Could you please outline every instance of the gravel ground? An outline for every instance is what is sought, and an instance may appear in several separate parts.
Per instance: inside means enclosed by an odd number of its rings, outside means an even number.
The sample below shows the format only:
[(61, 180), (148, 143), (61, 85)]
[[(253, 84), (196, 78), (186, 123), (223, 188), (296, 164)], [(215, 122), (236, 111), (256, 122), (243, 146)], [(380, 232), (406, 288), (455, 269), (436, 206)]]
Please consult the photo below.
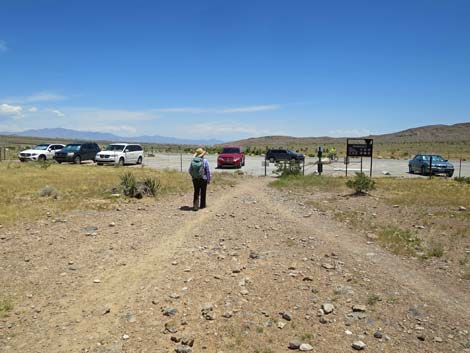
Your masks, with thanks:
[[(164, 154), (158, 154), (154, 157), (147, 157), (144, 162), (146, 166), (158, 169), (171, 169), (186, 170), (190, 163), (192, 156), (188, 154), (185, 155), (166, 153)], [(408, 160), (373, 159), (373, 176), (384, 176), (387, 172), (390, 176), (401, 177), (421, 177), (423, 176), (408, 174)], [(247, 156), (245, 165), (241, 170), (246, 174), (256, 176), (265, 175), (264, 157), (258, 156)], [(324, 174), (338, 176), (345, 175), (345, 165), (343, 159), (329, 164), (323, 164), (323, 170)], [(319, 159), (316, 158), (306, 158), (305, 173), (309, 174), (317, 171), (317, 166), (313, 164)], [(353, 175), (355, 171), (360, 171), (360, 159), (353, 159), (348, 167), (348, 174)], [(470, 176), (470, 161), (462, 161), (461, 176)], [(370, 159), (363, 158), (363, 171), (369, 174), (370, 163)], [(275, 168), (271, 162), (266, 168), (266, 175), (272, 176)], [(216, 155), (209, 155), (207, 157), (213, 169), (216, 165)], [(459, 176), (459, 161), (451, 161), (455, 167), (455, 176)], [(223, 169), (216, 169), (216, 171), (233, 172), (239, 171), (236, 169), (225, 168)]]
[(303, 198), (268, 188), (268, 179), (245, 176), (233, 187), (209, 187), (208, 208), (197, 212), (190, 211), (191, 193), (174, 195), (161, 199), (144, 199), (138, 202), (121, 201), (115, 210), (105, 211), (78, 210), (56, 215), (46, 215), (40, 220), (0, 231), (0, 296), (11, 298), (15, 307), (6, 317), (0, 317), (0, 352), (46, 353), (225, 352), (288, 352), (300, 349), (319, 353), (353, 352), (364, 347), (366, 352), (404, 353), (425, 352), (470, 352), (468, 284), (443, 271), (425, 272), (421, 262), (392, 255), (345, 224), (337, 222), (325, 213), (309, 206)]

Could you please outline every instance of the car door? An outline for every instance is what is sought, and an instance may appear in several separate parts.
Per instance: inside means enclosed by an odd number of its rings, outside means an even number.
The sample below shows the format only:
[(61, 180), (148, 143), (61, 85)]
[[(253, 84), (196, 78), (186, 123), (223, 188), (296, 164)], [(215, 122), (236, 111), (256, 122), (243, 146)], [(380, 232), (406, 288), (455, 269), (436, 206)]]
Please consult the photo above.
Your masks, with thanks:
[(136, 158), (135, 157), (135, 153), (136, 153), (134, 145), (128, 145), (127, 150), (128, 150), (127, 155), (127, 159), (126, 157), (127, 163), (135, 163)]
[(414, 157), (411, 162), (412, 171), (415, 172), (419, 171), (420, 169), (420, 160), (421, 156), (419, 155), (418, 155)]

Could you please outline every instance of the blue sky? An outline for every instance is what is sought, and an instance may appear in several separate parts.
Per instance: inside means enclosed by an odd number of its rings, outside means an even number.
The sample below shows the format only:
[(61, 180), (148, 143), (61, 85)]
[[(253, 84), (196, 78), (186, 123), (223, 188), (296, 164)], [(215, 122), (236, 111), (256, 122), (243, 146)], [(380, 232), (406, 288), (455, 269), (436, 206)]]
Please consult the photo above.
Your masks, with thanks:
[(470, 0), (416, 0), (400, 1), (360, 0), (220, 1), (104, 1), (1, 0), (0, 17), (0, 131), (19, 131), (32, 128), (58, 127), (115, 133), (123, 136), (158, 135), (178, 137), (216, 138), (221, 140), (270, 135), (315, 136), (357, 136), (372, 133), (385, 133), (428, 124), (450, 124), (470, 121)]

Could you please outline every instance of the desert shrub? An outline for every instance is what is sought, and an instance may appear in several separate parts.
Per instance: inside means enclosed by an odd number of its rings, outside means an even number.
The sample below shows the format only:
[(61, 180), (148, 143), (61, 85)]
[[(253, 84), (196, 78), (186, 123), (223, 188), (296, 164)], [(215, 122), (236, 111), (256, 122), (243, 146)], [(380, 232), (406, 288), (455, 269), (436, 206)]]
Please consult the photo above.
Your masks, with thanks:
[(44, 160), (46, 161), (38, 161), (37, 164), (41, 169), (47, 169), (55, 162), (53, 162), (49, 160)]
[(426, 254), (428, 258), (429, 257), (436, 257), (440, 258), (441, 257), (444, 255), (444, 249), (442, 244), (440, 243), (432, 243)]
[(347, 187), (355, 190), (356, 194), (364, 194), (369, 191), (375, 189), (375, 181), (365, 175), (364, 173), (360, 172), (356, 172), (356, 174), (354, 178), (347, 181), (346, 184)]
[(301, 175), (301, 167), (300, 163), (294, 160), (290, 161), (282, 162), (276, 162), (275, 167), (276, 169), (272, 172), (280, 177), (284, 177)]
[(367, 303), (370, 305), (374, 305), (378, 302), (381, 301), (381, 297), (377, 294), (371, 294), (368, 296)]
[(57, 198), (59, 194), (57, 190), (53, 187), (49, 186), (46, 186), (39, 191), (39, 196), (42, 197), (51, 197), (56, 199)]
[(415, 255), (417, 250), (421, 245), (421, 239), (419, 239), (417, 235), (409, 230), (405, 230), (397, 227), (387, 227), (378, 234), (380, 243), (390, 250), (395, 254), (400, 255)]
[(460, 183), (466, 184), (470, 184), (470, 177), (457, 177), (455, 178), (454, 179), (454, 180)]
[(12, 300), (8, 298), (0, 298), (0, 319), (1, 317), (5, 317), (7, 316), (9, 311), (13, 310), (14, 305), (13, 304)]

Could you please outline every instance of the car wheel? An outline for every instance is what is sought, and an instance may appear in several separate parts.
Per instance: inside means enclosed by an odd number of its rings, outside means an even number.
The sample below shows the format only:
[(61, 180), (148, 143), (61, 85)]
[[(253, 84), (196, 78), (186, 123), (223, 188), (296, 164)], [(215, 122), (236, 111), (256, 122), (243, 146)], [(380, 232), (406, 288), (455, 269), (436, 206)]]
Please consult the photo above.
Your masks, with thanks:
[(275, 159), (273, 158), (271, 158), (269, 159), (270, 163), (274, 163), (275, 161)]
[(425, 176), (426, 175), (427, 175), (426, 169), (423, 165), (421, 168), (421, 175)]
[(409, 165), (409, 174), (414, 174), (414, 172), (411, 165)]
[(138, 166), (139, 165), (142, 164), (142, 157), (139, 157), (137, 161)]
[(102, 163), (97, 163), (98, 166), (102, 166), (104, 164)]
[(124, 158), (121, 157), (119, 160), (118, 165), (120, 166), (124, 166)]
[(448, 173), (447, 171), (447, 176), (450, 177), (452, 177), (454, 172), (455, 171), (449, 171)]
[(45, 155), (41, 155), (38, 157), (38, 161), (40, 162), (44, 162), (46, 160), (46, 156)]
[(62, 161), (58, 161), (56, 160), (57, 163), (60, 164), (62, 163)]
[(77, 156), (74, 157), (73, 162), (75, 164), (80, 164), (81, 162), (81, 157), (77, 155)]

